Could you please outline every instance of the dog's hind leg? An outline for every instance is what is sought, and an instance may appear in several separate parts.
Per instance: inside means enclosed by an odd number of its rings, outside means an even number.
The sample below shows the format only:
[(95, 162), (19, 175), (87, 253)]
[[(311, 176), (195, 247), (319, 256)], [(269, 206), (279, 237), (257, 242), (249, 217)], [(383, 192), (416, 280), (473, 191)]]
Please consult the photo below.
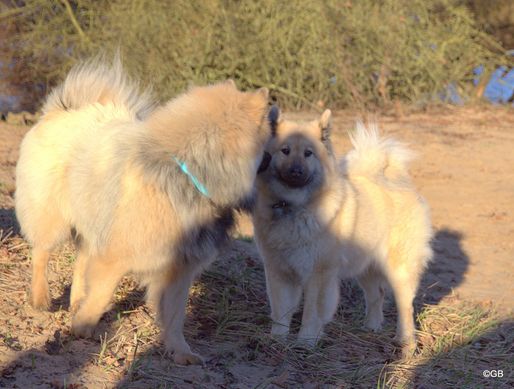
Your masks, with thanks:
[(167, 349), (172, 352), (175, 363), (182, 365), (197, 364), (203, 364), (202, 357), (192, 352), (190, 347), (186, 341), (183, 332), (186, 308), (188, 297), (190, 287), (199, 269), (195, 269), (192, 265), (185, 265), (173, 267), (167, 271), (154, 275), (150, 285), (149, 298), (158, 300), (158, 305), (159, 315), (164, 327), (164, 342)]
[(415, 328), (413, 306), (413, 302), (417, 288), (419, 275), (416, 271), (409, 266), (412, 262), (398, 250), (391, 250), (385, 270), (386, 276), (393, 291), (398, 314), (395, 340), (402, 346), (402, 351), (404, 358), (410, 355), (416, 350)]
[(50, 213), (48, 218), (40, 218), (39, 222), (33, 224), (31, 228), (38, 227), (34, 230), (32, 230), (27, 234), (33, 245), (32, 254), (32, 269), (31, 292), (31, 303), (34, 308), (41, 309), (48, 309), (50, 305), (50, 297), (48, 281), (48, 264), (52, 249), (65, 239), (69, 235), (69, 230), (64, 222), (56, 214)]
[(32, 251), (32, 271), (31, 294), (31, 302), (33, 307), (39, 309), (48, 309), (50, 304), (50, 300), (49, 287), (47, 277), (47, 268), (50, 255), (50, 250), (42, 249), (35, 246)]
[(116, 287), (123, 275), (127, 273), (127, 269), (122, 260), (114, 259), (104, 256), (91, 256), (87, 262), (85, 270), (85, 277), (86, 295), (72, 321), (72, 333), (78, 336), (85, 337), (90, 337), (96, 325), (108, 307), (113, 294)]
[(338, 305), (340, 280), (338, 273), (333, 271), (327, 271), (320, 274), (314, 274), (308, 281), (305, 289), (304, 306), (301, 328), (298, 337), (301, 342), (313, 347), (322, 334), (323, 326), (332, 320)]
[(384, 277), (379, 270), (375, 268), (371, 265), (365, 272), (358, 277), (358, 282), (362, 289), (363, 289), (366, 303), (366, 316), (364, 324), (365, 327), (374, 331), (378, 331), (381, 329), (383, 320), (383, 305), (385, 293), (385, 281)]

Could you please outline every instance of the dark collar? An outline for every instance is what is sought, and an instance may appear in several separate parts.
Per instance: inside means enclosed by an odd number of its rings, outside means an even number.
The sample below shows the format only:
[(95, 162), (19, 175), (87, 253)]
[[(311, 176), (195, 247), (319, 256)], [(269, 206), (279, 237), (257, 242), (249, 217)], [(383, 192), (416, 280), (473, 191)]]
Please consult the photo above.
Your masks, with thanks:
[(287, 201), (281, 200), (272, 205), (273, 210), (274, 209), (277, 209), (286, 208), (288, 205), (289, 204), (285, 202)]

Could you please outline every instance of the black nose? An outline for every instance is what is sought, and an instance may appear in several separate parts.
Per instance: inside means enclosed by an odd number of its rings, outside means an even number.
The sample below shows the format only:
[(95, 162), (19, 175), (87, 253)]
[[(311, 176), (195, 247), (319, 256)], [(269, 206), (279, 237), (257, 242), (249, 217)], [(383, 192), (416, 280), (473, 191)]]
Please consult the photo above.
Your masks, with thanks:
[(301, 164), (297, 163), (293, 163), (285, 170), (280, 175), (280, 179), (288, 186), (295, 188), (299, 188), (304, 186), (308, 184), (310, 180), (306, 167)]
[(303, 176), (303, 170), (302, 166), (297, 165), (293, 165), (290, 169), (289, 172), (290, 176), (296, 178)]

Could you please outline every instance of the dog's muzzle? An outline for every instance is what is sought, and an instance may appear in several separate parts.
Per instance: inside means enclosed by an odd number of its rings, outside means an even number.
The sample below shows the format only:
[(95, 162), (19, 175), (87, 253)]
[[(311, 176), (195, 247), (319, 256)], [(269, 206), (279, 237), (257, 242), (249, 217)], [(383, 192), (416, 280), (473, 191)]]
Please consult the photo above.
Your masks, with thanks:
[(285, 172), (280, 174), (280, 178), (282, 182), (283, 182), (288, 186), (294, 188), (300, 188), (306, 185), (310, 182), (311, 178), (307, 173), (304, 168), (300, 165), (293, 165)]

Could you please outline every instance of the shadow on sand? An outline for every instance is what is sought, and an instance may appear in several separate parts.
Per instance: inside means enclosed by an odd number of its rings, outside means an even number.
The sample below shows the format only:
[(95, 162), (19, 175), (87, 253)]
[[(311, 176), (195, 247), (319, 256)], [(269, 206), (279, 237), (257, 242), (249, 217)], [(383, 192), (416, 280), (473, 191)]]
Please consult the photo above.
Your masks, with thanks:
[(439, 303), (444, 297), (452, 294), (454, 289), (462, 283), (469, 265), (470, 259), (462, 247), (461, 240), (463, 236), (461, 232), (447, 229), (442, 229), (436, 231), (432, 240), (433, 258), (425, 272), (422, 278), (418, 294), (418, 298), (419, 304), (428, 304), (435, 305)]

